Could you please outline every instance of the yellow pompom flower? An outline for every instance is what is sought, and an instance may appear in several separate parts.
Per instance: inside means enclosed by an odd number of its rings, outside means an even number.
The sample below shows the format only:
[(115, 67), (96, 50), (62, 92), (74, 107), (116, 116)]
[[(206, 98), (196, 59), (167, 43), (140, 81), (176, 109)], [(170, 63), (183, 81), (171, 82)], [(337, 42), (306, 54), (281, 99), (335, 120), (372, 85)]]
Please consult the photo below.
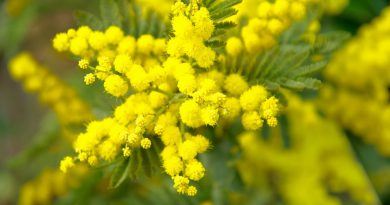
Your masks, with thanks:
[(145, 54), (145, 55), (149, 54), (153, 51), (154, 45), (154, 37), (152, 35), (148, 34), (146, 35), (142, 35), (137, 41), (137, 51), (141, 53), (141, 54)]
[(89, 85), (95, 82), (96, 79), (94, 74), (90, 73), (88, 75), (87, 73), (84, 77), (84, 83), (87, 85)]
[(177, 119), (175, 115), (170, 112), (167, 112), (159, 116), (155, 126), (154, 130), (157, 135), (159, 135), (163, 134), (163, 133), (167, 127), (176, 125), (177, 121)]
[(246, 28), (244, 27), (241, 32), (246, 50), (250, 53), (260, 52), (262, 48), (262, 41), (259, 36), (255, 33), (251, 31), (248, 31), (249, 28)]
[(243, 45), (240, 39), (236, 37), (231, 37), (227, 40), (226, 45), (226, 51), (229, 55), (234, 57), (240, 54), (243, 49)]
[(267, 121), (268, 126), (272, 127), (276, 127), (278, 124), (277, 118), (275, 117), (270, 117), (272, 118), (268, 118)]
[(286, 0), (276, 0), (272, 8), (272, 11), (274, 15), (281, 16), (286, 16), (288, 14), (290, 7), (290, 5), (288, 1)]
[(192, 186), (189, 186), (187, 190), (187, 195), (190, 196), (195, 196), (197, 194), (197, 190), (196, 187)]
[(106, 37), (105, 36), (103, 32), (97, 31), (93, 31), (95, 32), (92, 32), (88, 39), (88, 42), (91, 47), (92, 48), (98, 51), (104, 49), (106, 47), (107, 43)]
[(98, 160), (96, 156), (90, 156), (88, 159), (88, 163), (92, 166), (96, 166), (98, 164)]
[(177, 147), (173, 145), (168, 145), (170, 146), (165, 146), (161, 153), (160, 154), (161, 157), (164, 161), (168, 159), (173, 156), (177, 156)]
[(84, 54), (87, 50), (88, 48), (88, 44), (85, 38), (79, 37), (74, 37), (70, 42), (70, 50), (72, 53), (72, 54), (80, 56)]
[(194, 159), (197, 154), (197, 150), (198, 146), (197, 145), (194, 141), (190, 140), (186, 140), (181, 144), (179, 146), (178, 153), (180, 157), (184, 160), (189, 160)]
[(166, 49), (166, 40), (164, 39), (157, 39), (154, 41), (154, 45), (153, 52), (155, 55), (163, 55), (161, 54), (165, 53)]
[(190, 179), (196, 181), (200, 180), (204, 176), (205, 170), (204, 166), (198, 160), (194, 159), (190, 161), (186, 164), (185, 173), (185, 175)]
[(114, 74), (112, 74), (105, 79), (104, 86), (105, 90), (110, 94), (116, 97), (124, 96), (127, 93), (128, 89), (128, 84), (121, 76)]
[(210, 38), (212, 33), (214, 30), (214, 26), (213, 22), (210, 18), (209, 11), (205, 8), (203, 7), (196, 11), (192, 17), (191, 15), (191, 20), (194, 24), (195, 33), (204, 40), (206, 40)]
[(177, 156), (171, 156), (169, 157), (163, 161), (163, 166), (165, 170), (165, 171), (168, 175), (173, 176), (177, 175), (181, 172), (183, 171), (183, 163), (181, 159)]
[(270, 2), (266, 1), (262, 1), (259, 5), (257, 9), (257, 12), (258, 16), (262, 18), (266, 18), (270, 16), (272, 11), (272, 6)]
[(181, 176), (177, 176), (173, 177), (174, 184), (174, 188), (176, 189), (178, 193), (184, 194), (187, 193), (189, 183), (189, 179), (185, 177)]
[(117, 52), (120, 54), (126, 54), (131, 56), (135, 56), (134, 55), (136, 48), (136, 41), (134, 37), (132, 36), (126, 36), (118, 43)]
[(179, 15), (174, 17), (173, 17), (172, 21), (171, 21), (175, 36), (190, 37), (193, 33), (194, 29), (192, 23), (188, 18), (183, 15)]
[(256, 86), (252, 86), (249, 90), (245, 91), (240, 97), (240, 104), (243, 110), (247, 111), (256, 110), (260, 108), (260, 103), (267, 99), (267, 91), (263, 86), (257, 85)]
[(105, 30), (105, 37), (107, 42), (112, 44), (116, 44), (120, 42), (124, 36), (124, 34), (120, 27), (115, 26), (111, 26)]
[(58, 33), (53, 40), (53, 46), (56, 50), (60, 52), (67, 51), (69, 49), (70, 45), (69, 38), (67, 34), (65, 33)]
[(100, 157), (104, 159), (104, 160), (111, 161), (116, 157), (119, 151), (119, 147), (113, 143), (109, 141), (104, 141), (98, 148), (98, 150)]
[(279, 100), (275, 97), (273, 96), (269, 98), (262, 103), (261, 108), (262, 112), (262, 116), (267, 119), (271, 118), (277, 115), (279, 111), (279, 104), (278, 106)]
[(68, 169), (73, 167), (74, 166), (74, 162), (72, 158), (68, 156), (64, 158), (60, 163), (60, 170), (65, 173), (69, 170)]
[(201, 118), (201, 109), (197, 103), (193, 100), (186, 100), (180, 107), (180, 116), (182, 121), (188, 126), (195, 128), (199, 127), (203, 125), (203, 122)]
[(68, 29), (66, 33), (67, 33), (68, 37), (72, 38), (76, 36), (77, 35), (77, 31), (75, 29), (71, 28), (69, 29)]
[(131, 156), (131, 149), (127, 146), (122, 149), (123, 155), (125, 157), (127, 157)]
[(145, 149), (149, 149), (151, 146), (151, 142), (149, 138), (143, 138), (141, 141), (141, 147)]
[(212, 126), (218, 125), (217, 124), (219, 117), (218, 109), (214, 107), (210, 106), (208, 106), (206, 107), (201, 109), (201, 117), (204, 124)]
[(300, 2), (292, 2), (291, 5), (290, 16), (295, 20), (299, 20), (303, 19), (306, 15), (306, 8), (304, 4)]
[(179, 81), (178, 79), (178, 84), (177, 84), (179, 91), (185, 94), (190, 95), (194, 92), (197, 87), (197, 82), (194, 76), (189, 74), (188, 75), (180, 76)]
[(115, 57), (114, 64), (114, 68), (117, 72), (122, 73), (126, 73), (130, 69), (133, 64), (133, 63), (129, 55), (125, 54), (120, 54)]
[(240, 102), (237, 98), (230, 97), (229, 99), (228, 97), (223, 105), (223, 109), (224, 109), (222, 113), (222, 117), (225, 119), (231, 120), (236, 118), (240, 113), (241, 109)]
[(210, 141), (205, 137), (201, 135), (196, 135), (198, 136), (192, 137), (189, 139), (191, 140), (195, 143), (197, 148), (196, 147), (197, 153), (202, 153), (206, 151), (210, 146)]
[(82, 26), (78, 28), (76, 32), (76, 36), (77, 36), (87, 39), (89, 38), (92, 32), (91, 28), (90, 28), (87, 26)]
[(235, 74), (229, 74), (231, 75), (227, 76), (224, 82), (224, 88), (227, 92), (233, 96), (239, 96), (249, 88), (248, 83), (243, 79), (241, 75)]
[(80, 60), (79, 59), (78, 66), (82, 69), (87, 69), (89, 66), (89, 60), (84, 58)]
[(179, 143), (181, 139), (181, 134), (179, 128), (175, 126), (169, 126), (164, 129), (164, 131), (161, 136), (161, 139), (165, 146), (166, 145), (174, 145)]
[(130, 71), (126, 73), (127, 78), (130, 80), (130, 83), (133, 88), (138, 91), (141, 91), (146, 89), (150, 86), (149, 82), (150, 82), (147, 74), (143, 67), (137, 64), (134, 64), (130, 69)]
[(262, 127), (263, 125), (263, 121), (260, 117), (259, 113), (255, 111), (251, 111), (249, 112), (245, 112), (242, 116), (242, 123), (245, 129), (248, 130), (256, 130)]
[(284, 32), (285, 26), (282, 21), (281, 21), (278, 19), (275, 18), (271, 19), (268, 23), (268, 29), (270, 33), (274, 35), (279, 35), (283, 30)]
[(167, 99), (168, 99), (166, 95), (159, 92), (153, 91), (151, 93), (150, 91), (149, 97), (150, 105), (154, 108), (159, 108), (163, 106), (165, 103), (166, 105)]

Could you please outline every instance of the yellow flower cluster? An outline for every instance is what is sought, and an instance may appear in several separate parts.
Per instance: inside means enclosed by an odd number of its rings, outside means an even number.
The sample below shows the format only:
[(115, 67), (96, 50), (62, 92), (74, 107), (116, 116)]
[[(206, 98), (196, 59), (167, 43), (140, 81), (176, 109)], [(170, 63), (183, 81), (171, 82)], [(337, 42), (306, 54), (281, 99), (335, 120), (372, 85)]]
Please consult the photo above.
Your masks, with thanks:
[(214, 23), (210, 18), (209, 11), (203, 7), (199, 9), (196, 8), (192, 10), (185, 9), (185, 4), (179, 1), (173, 6), (173, 13), (174, 15), (171, 21), (173, 30), (175, 36), (168, 41), (167, 46), (167, 53), (173, 57), (187, 56), (194, 59), (200, 67), (204, 68), (208, 68), (213, 65), (216, 56), (215, 51), (210, 48), (205, 46), (204, 42), (210, 38), (214, 30)]
[(216, 54), (212, 48), (204, 45), (214, 31), (214, 23), (210, 18), (209, 11), (194, 1), (187, 6), (179, 2), (173, 5), (172, 27), (174, 36), (168, 39), (166, 48), (164, 39), (155, 39), (150, 35), (143, 35), (136, 39), (131, 36), (126, 36), (120, 28), (111, 26), (104, 32), (94, 31), (85, 26), (76, 29), (69, 29), (67, 33), (60, 33), (53, 39), (53, 46), (59, 51), (67, 51), (80, 58), (79, 65), (81, 69), (94, 71), (85, 76), (84, 82), (89, 85), (97, 79), (104, 81), (104, 90), (112, 96), (123, 99), (123, 103), (114, 108), (113, 114), (101, 120), (93, 121), (88, 124), (85, 132), (81, 133), (73, 144), (78, 157), (67, 156), (61, 161), (60, 169), (65, 172), (75, 165), (77, 161), (86, 162), (93, 166), (102, 161), (112, 161), (119, 156), (131, 157), (136, 149), (150, 149), (156, 140), (161, 140), (164, 146), (160, 154), (165, 172), (172, 177), (175, 189), (180, 193), (192, 196), (198, 191), (195, 186), (191, 185), (191, 181), (199, 181), (205, 174), (205, 167), (196, 157), (210, 147), (210, 141), (193, 129), (209, 126), (219, 126), (239, 118), (242, 110), (242, 124), (246, 129), (255, 130), (263, 126), (264, 119), (269, 126), (276, 126), (280, 106), (278, 100), (261, 85), (251, 85), (239, 74), (225, 74), (215, 69), (211, 70), (197, 69), (199, 67), (208, 68), (213, 65)]
[(30, 205), (47, 204), (51, 204), (55, 198), (65, 195), (72, 188), (76, 187), (80, 183), (80, 179), (87, 174), (88, 170), (86, 166), (79, 165), (73, 169), (71, 173), (65, 174), (58, 170), (47, 169), (43, 170), (41, 174), (36, 178), (32, 180), (25, 183), (22, 187), (20, 191), (18, 205)]
[(257, 16), (250, 19), (247, 25), (242, 28), (241, 32), (241, 36), (247, 52), (252, 53), (258, 53), (270, 48), (277, 44), (277, 39), (280, 35), (283, 32), (290, 27), (292, 23), (301, 20), (305, 18), (307, 14), (307, 7), (312, 3), (317, 3), (319, 0), (276, 0), (273, 2), (266, 0), (262, 0), (257, 6)]
[(272, 131), (269, 139), (265, 140), (256, 133), (252, 132), (244, 133), (238, 138), (243, 152), (243, 160), (237, 165), (245, 183), (260, 190), (269, 190), (269, 185), (276, 186), (273, 191), (278, 193), (269, 193), (280, 196), (287, 205), (310, 205), (315, 204), (340, 205), (349, 202), (371, 205), (380, 203), (376, 197), (374, 190), (360, 165), (356, 160), (351, 148), (342, 130), (329, 120), (323, 118), (318, 115), (314, 104), (309, 102), (302, 102), (297, 96), (288, 96), (289, 104), (286, 110), (287, 120), (289, 124), (290, 144), (288, 148), (283, 147), (282, 137), (277, 130)]
[[(80, 56), (79, 67), (85, 70), (89, 69), (94, 71), (85, 75), (84, 80), (85, 84), (89, 85), (95, 82), (96, 79), (103, 80), (106, 92), (116, 97), (124, 96), (127, 92), (129, 87), (128, 80), (132, 83), (131, 85), (139, 90), (147, 89), (148, 82), (144, 81), (146, 76), (144, 69), (148, 69), (155, 66), (159, 63), (159, 59), (165, 51), (165, 39), (156, 39), (150, 35), (142, 35), (137, 40), (131, 36), (124, 36), (123, 32), (119, 27), (113, 26), (106, 29), (104, 33), (100, 31), (92, 31), (88, 26), (84, 26), (77, 29), (70, 29), (65, 33), (59, 33), (53, 40), (53, 47), (60, 52), (69, 51), (74, 55)], [(139, 64), (145, 65), (144, 67), (134, 66)], [(91, 62), (97, 62), (94, 64)], [(159, 73), (154, 74), (159, 75)]]
[(38, 95), (40, 101), (54, 110), (61, 124), (65, 126), (68, 125), (76, 125), (84, 123), (92, 118), (92, 114), (88, 106), (77, 94), (73, 89), (68, 86), (46, 68), (35, 61), (31, 55), (27, 53), (21, 53), (12, 59), (9, 64), (9, 71), (13, 79), (21, 83), (26, 91)]
[[(321, 92), (322, 96), (321, 101), (322, 108), (332, 117), (355, 134), (363, 138), (366, 142), (374, 144), (383, 155), (390, 155), (390, 150), (388, 144), (390, 141), (390, 113), (389, 94), (388, 90), (390, 83), (390, 62), (388, 56), (390, 39), (387, 34), (389, 30), (387, 26), (390, 21), (390, 9), (388, 8), (383, 11), (382, 15), (367, 26), (362, 27), (357, 36), (353, 39), (342, 49), (337, 53), (329, 64), (325, 71), (325, 76), (332, 84), (325, 87)], [(355, 59), (346, 61), (345, 59)]]

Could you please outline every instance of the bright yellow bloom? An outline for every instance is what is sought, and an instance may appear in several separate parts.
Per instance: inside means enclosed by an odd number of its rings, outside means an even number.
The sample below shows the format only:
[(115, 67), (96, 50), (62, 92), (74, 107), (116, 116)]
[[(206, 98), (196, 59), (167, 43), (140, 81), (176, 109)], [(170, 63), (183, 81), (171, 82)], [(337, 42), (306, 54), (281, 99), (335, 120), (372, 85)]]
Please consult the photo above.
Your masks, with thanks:
[(130, 70), (130, 69), (133, 64), (133, 63), (129, 55), (125, 54), (120, 54), (115, 57), (114, 63), (114, 67), (117, 72), (121, 73), (125, 73)]
[(240, 102), (242, 109), (248, 111), (255, 110), (260, 108), (260, 104), (267, 98), (267, 92), (265, 88), (263, 86), (257, 85), (258, 86), (253, 86), (248, 90), (241, 95), (240, 98)]
[(137, 49), (141, 54), (145, 54), (145, 55), (149, 54), (153, 51), (154, 45), (154, 41), (155, 41), (152, 35), (142, 35), (137, 41)]
[(239, 96), (249, 88), (248, 84), (240, 75), (236, 74), (232, 74), (228, 76), (227, 76), (224, 82), (224, 88), (227, 92), (233, 96)]
[(68, 169), (73, 167), (74, 166), (74, 162), (72, 158), (68, 156), (66, 157), (61, 161), (60, 166), (60, 170), (65, 173), (69, 170)]
[(113, 75), (108, 76), (105, 80), (104, 85), (105, 90), (110, 94), (116, 97), (124, 96), (127, 93), (128, 89), (128, 84), (123, 78), (118, 75), (113, 74)]
[(87, 69), (89, 66), (89, 60), (87, 59), (83, 59), (85, 58), (81, 59), (78, 63), (79, 67), (82, 69)]
[(85, 38), (79, 37), (75, 37), (77, 38), (73, 38), (70, 42), (70, 51), (75, 55), (84, 55), (88, 48), (88, 44)]
[(163, 161), (163, 165), (167, 174), (171, 175), (169, 176), (174, 176), (180, 173), (183, 169), (183, 163), (179, 157), (175, 156), (172, 156)]
[(151, 142), (149, 138), (143, 138), (141, 141), (141, 147), (145, 149), (149, 149), (151, 146)]
[(66, 51), (68, 50), (70, 45), (68, 35), (65, 33), (58, 33), (53, 40), (53, 46), (56, 50), (61, 52)]
[(255, 111), (251, 111), (249, 112), (245, 112), (242, 116), (242, 123), (245, 129), (248, 130), (256, 130), (262, 127), (263, 123), (263, 121), (260, 117), (259, 113)]
[(89, 85), (95, 82), (96, 79), (94, 74), (90, 73), (84, 76), (84, 83), (87, 85)]
[(119, 27), (115, 26), (111, 26), (105, 30), (105, 37), (108, 43), (115, 44), (119, 43), (122, 39), (124, 37), (124, 33), (123, 32)]
[(196, 181), (201, 180), (199, 179), (203, 178), (205, 171), (205, 169), (201, 163), (195, 159), (191, 160), (187, 165), (186, 163), (185, 174), (189, 179)]
[(236, 37), (232, 37), (228, 39), (226, 43), (226, 52), (230, 55), (234, 57), (235, 56), (239, 55), (243, 49), (243, 45), (240, 39)]
[(181, 138), (181, 134), (179, 128), (175, 126), (170, 126), (165, 128), (163, 134), (162, 132), (161, 138), (164, 144), (167, 145), (174, 145), (179, 143)]
[(178, 152), (179, 156), (185, 160), (189, 160), (194, 159), (197, 154), (197, 145), (194, 141), (190, 140), (186, 140), (181, 144), (179, 146)]
[(182, 121), (187, 125), (195, 128), (199, 127), (203, 125), (203, 121), (202, 120), (199, 116), (201, 116), (201, 109), (197, 103), (193, 100), (188, 100), (183, 103), (182, 104), (180, 108), (180, 116)]
[(99, 31), (96, 31), (92, 32), (88, 39), (88, 42), (91, 47), (92, 48), (98, 51), (102, 50), (103, 49), (107, 46), (107, 41), (106, 37), (103, 32)]

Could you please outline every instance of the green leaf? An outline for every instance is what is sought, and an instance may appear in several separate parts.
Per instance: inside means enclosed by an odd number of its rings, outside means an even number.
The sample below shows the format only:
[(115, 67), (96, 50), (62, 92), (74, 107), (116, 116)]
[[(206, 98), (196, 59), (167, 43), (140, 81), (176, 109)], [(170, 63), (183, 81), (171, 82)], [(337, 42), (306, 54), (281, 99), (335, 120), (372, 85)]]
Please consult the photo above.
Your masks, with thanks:
[(118, 163), (114, 169), (110, 179), (110, 188), (116, 188), (120, 186), (128, 176), (129, 175), (130, 165), (129, 161), (130, 162), (129, 158), (124, 159)]
[(212, 4), (213, 2), (214, 4), (215, 0), (203, 0), (203, 5), (207, 8), (209, 8)]
[(76, 11), (74, 14), (74, 16), (78, 26), (81, 26), (86, 25), (90, 27), (95, 30), (102, 30), (103, 28), (103, 24), (101, 20), (96, 16), (95, 15), (85, 11)]
[(232, 8), (227, 8), (218, 12), (213, 13), (209, 14), (211, 15), (211, 19), (214, 21), (222, 21), (227, 18), (232, 16), (236, 15), (238, 11), (236, 9)]
[(105, 28), (106, 28), (112, 25), (121, 26), (121, 18), (118, 4), (117, 3), (115, 0), (100, 0), (100, 14), (104, 24)]
[(141, 161), (140, 154), (138, 150), (134, 150), (134, 151), (130, 157), (130, 166), (129, 175), (131, 179), (136, 179), (137, 177), (137, 171), (140, 169), (141, 165)]
[(281, 83), (282, 86), (292, 89), (297, 90), (302, 90), (306, 88), (311, 89), (318, 89), (318, 88), (321, 83), (321, 81), (317, 79), (311, 78), (299, 78), (294, 80), (292, 79), (287, 79), (286, 81), (282, 82)]
[(233, 22), (229, 21), (223, 21), (225, 22), (220, 22), (215, 24), (215, 29), (227, 29), (234, 28), (237, 24)]
[(295, 70), (295, 71), (290, 75), (294, 77), (297, 76), (303, 76), (312, 74), (318, 72), (322, 69), (327, 65), (327, 61), (321, 61), (311, 64), (302, 66)]
[(345, 41), (349, 39), (350, 35), (349, 33), (342, 31), (333, 31), (335, 32), (330, 32), (322, 34), (320, 34), (317, 38), (315, 43), (314, 48), (318, 53), (329, 53), (334, 51), (340, 47)]
[(302, 82), (290, 79), (285, 80), (287, 81), (281, 83), (282, 86), (283, 84), (283, 86), (288, 88), (297, 90), (301, 90), (305, 88), (305, 84)]
[(224, 9), (227, 8), (232, 7), (242, 2), (242, 0), (226, 0), (219, 3), (215, 4), (214, 4), (207, 9), (211, 12)]
[(206, 44), (206, 46), (214, 48), (217, 48), (224, 47), (226, 43), (222, 41), (216, 40), (211, 40), (213, 41), (208, 41), (204, 44)]
[(131, 25), (130, 16), (130, 9), (129, 1), (127, 0), (119, 0), (118, 3), (119, 9), (119, 13), (121, 17), (122, 23), (122, 29), (126, 32), (124, 33), (129, 33)]
[(298, 80), (304, 83), (306, 88), (316, 90), (314, 89), (318, 89), (321, 84), (321, 81), (317, 79), (313, 78), (299, 78)]
[(142, 167), (144, 172), (143, 172), (147, 177), (151, 177), (152, 175), (152, 170), (151, 159), (150, 161), (149, 156), (147, 152), (149, 152), (149, 150), (140, 150), (142, 159)]

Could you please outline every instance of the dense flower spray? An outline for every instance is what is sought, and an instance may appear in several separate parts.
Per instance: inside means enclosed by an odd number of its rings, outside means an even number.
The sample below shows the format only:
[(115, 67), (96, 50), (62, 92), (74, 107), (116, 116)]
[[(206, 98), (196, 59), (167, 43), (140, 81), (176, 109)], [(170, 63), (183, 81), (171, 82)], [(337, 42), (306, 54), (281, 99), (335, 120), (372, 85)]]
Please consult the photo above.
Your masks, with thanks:
[(103, 31), (95, 31), (86, 26), (76, 29), (70, 29), (65, 33), (57, 34), (53, 41), (54, 48), (62, 52), (67, 51), (80, 58), (79, 67), (88, 72), (83, 80), (88, 86), (98, 80), (103, 81), (104, 90), (114, 97), (123, 99), (125, 101), (116, 107), (112, 116), (89, 123), (85, 132), (80, 134), (74, 144), (78, 157), (66, 157), (61, 163), (61, 169), (65, 172), (74, 165), (74, 160), (85, 161), (94, 166), (102, 161), (111, 161), (120, 155), (131, 158), (134, 151), (138, 149), (150, 149), (157, 139), (162, 141), (164, 148), (160, 154), (165, 172), (172, 177), (175, 189), (180, 193), (194, 196), (198, 190), (189, 182), (201, 180), (205, 173), (205, 168), (197, 158), (198, 154), (205, 152), (210, 146), (210, 141), (204, 136), (191, 130), (209, 126), (217, 126), (223, 121), (227, 122), (241, 116), (243, 128), (250, 130), (257, 130), (262, 127), (264, 122), (270, 126), (276, 126), (280, 105), (278, 99), (273, 97), (263, 85), (250, 85), (243, 76), (233, 73), (222, 73), (215, 65), (217, 54), (207, 43), (215, 29), (215, 22), (211, 18), (208, 10), (195, 1), (188, 5), (179, 1), (173, 5), (171, 25), (173, 30), (172, 37), (165, 39), (157, 39), (150, 35), (142, 35), (137, 38), (125, 34), (119, 27), (112, 26)]

